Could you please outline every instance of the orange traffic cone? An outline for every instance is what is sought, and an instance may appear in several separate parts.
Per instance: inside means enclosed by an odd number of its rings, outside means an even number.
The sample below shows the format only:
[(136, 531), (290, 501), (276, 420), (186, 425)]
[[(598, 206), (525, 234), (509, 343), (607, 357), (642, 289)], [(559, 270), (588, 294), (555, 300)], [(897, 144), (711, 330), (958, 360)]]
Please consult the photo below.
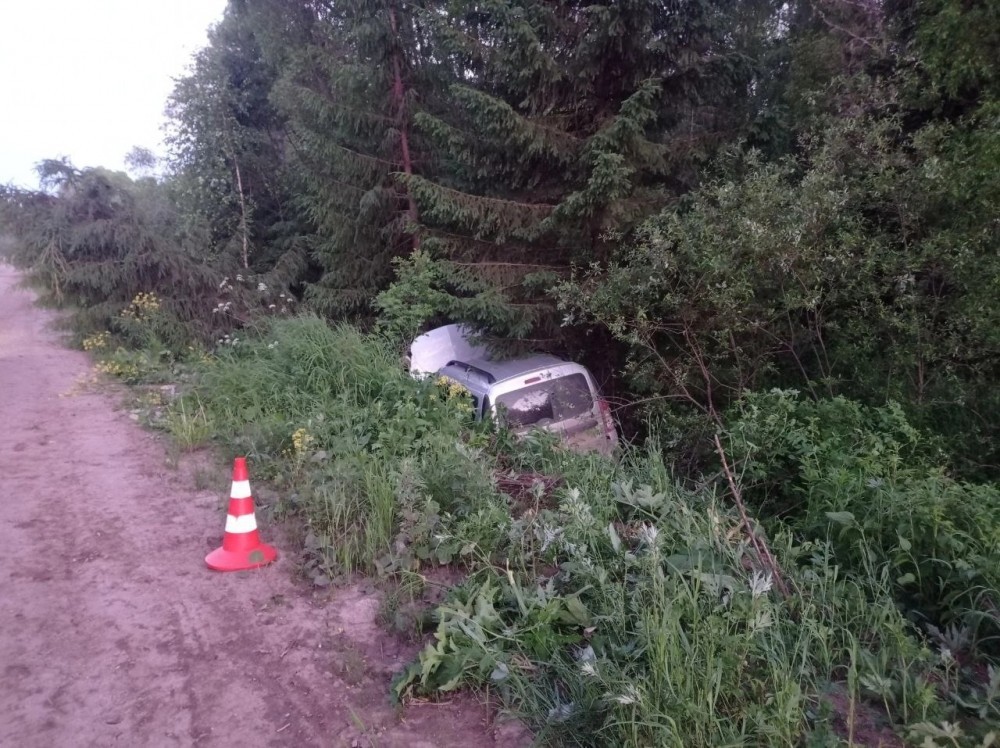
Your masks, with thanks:
[(273, 562), (277, 557), (277, 551), (272, 547), (261, 542), (257, 528), (245, 457), (237, 457), (234, 462), (231, 494), (222, 546), (206, 556), (206, 563), (210, 569), (221, 571), (233, 571), (257, 568)]

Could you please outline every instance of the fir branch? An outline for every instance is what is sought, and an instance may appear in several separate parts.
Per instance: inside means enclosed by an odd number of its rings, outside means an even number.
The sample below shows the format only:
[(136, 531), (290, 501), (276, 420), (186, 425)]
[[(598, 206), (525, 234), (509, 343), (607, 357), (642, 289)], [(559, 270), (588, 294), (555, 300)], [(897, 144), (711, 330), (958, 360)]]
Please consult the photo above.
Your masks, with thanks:
[(395, 173), (396, 178), (404, 178), (408, 182), (412, 182), (439, 192), (444, 195), (449, 195), (457, 201), (468, 200), (472, 202), (491, 205), (498, 208), (506, 206), (520, 208), (531, 212), (536, 215), (546, 214), (557, 206), (544, 203), (533, 203), (493, 197), (474, 195), (438, 184), (417, 175), (408, 176), (401, 173)]
[(554, 255), (565, 251), (561, 248), (554, 246), (530, 245), (506, 241), (502, 243), (469, 235), (450, 232), (440, 227), (422, 226), (421, 230), (429, 242), (433, 241), (435, 246), (441, 247), (441, 252), (453, 260), (458, 255), (468, 255), (484, 259), (492, 254), (500, 254), (505, 257), (520, 256)]
[(450, 88), (452, 95), (462, 105), (478, 129), (476, 136), (481, 139), (483, 132), (505, 146), (518, 148), (530, 155), (548, 155), (566, 163), (576, 156), (583, 143), (581, 139), (571, 134), (537, 122), (517, 112), (512, 106), (498, 98), (464, 85), (456, 84)]
[(507, 262), (493, 261), (463, 262), (451, 260), (446, 260), (448, 264), (458, 267), (471, 268), (488, 268), (492, 267), (519, 268), (526, 268), (530, 270), (548, 270), (559, 273), (572, 273), (572, 268), (561, 266), (530, 263)]
[(400, 161), (396, 160), (389, 160), (363, 153), (332, 141), (327, 141), (323, 144), (328, 148), (336, 149), (370, 165), (374, 168), (389, 169), (393, 170), (397, 169), (402, 165)]
[(509, 237), (531, 241), (543, 232), (542, 222), (554, 210), (552, 205), (533, 203), (522, 203), (507, 199), (486, 197), (462, 192), (433, 182), (420, 176), (395, 173), (395, 177), (409, 189), (421, 206), (421, 210), (432, 223), (463, 227), (479, 238), (489, 236), (499, 242)]

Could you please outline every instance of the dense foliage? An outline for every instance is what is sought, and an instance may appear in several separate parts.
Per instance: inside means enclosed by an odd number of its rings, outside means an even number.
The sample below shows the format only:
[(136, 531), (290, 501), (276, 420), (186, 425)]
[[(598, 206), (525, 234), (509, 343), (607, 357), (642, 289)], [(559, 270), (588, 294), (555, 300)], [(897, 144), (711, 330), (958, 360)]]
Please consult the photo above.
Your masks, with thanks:
[[(171, 153), (164, 178), (114, 186), (125, 199), (115, 212), (156, 237), (158, 257), (175, 269), (186, 255), (218, 284), (237, 273), (304, 299), (323, 316), (378, 324), (402, 339), (439, 320), (471, 319), (505, 340), (573, 355), (592, 365), (611, 392), (648, 403), (628, 414), (637, 431), (651, 410), (685, 438), (747, 390), (786, 387), (878, 404), (899, 401), (914, 424), (939, 436), (952, 468), (973, 479), (998, 477), (997, 308), (1000, 109), (995, 61), (1000, 53), (994, 3), (947, 0), (874, 4), (832, 0), (805, 2), (537, 2), (234, 0), (169, 100)], [(10, 224), (25, 225), (53, 195), (54, 180), (43, 194), (14, 192), (4, 201)], [(162, 272), (117, 294), (119, 304), (141, 290), (181, 299)], [(24, 258), (41, 257), (52, 287), (51, 245), (37, 232), (24, 236)], [(253, 316), (246, 310), (216, 316), (215, 338)]]
[(165, 307), (161, 315), (167, 343), (177, 347), (197, 331), (204, 331), (211, 307), (216, 275), (198, 254), (198, 244), (187, 241), (177, 233), (175, 208), (157, 184), (150, 179), (133, 182), (126, 175), (99, 169), (78, 170), (63, 161), (46, 161), (38, 167), (43, 183), (52, 192), (23, 192), (12, 188), (1, 192), (0, 215), (5, 229), (13, 239), (8, 256), (14, 263), (31, 269), (31, 279), (54, 304), (66, 303), (79, 309), (77, 323), (83, 331), (98, 331), (110, 328), (138, 294), (164, 290)]

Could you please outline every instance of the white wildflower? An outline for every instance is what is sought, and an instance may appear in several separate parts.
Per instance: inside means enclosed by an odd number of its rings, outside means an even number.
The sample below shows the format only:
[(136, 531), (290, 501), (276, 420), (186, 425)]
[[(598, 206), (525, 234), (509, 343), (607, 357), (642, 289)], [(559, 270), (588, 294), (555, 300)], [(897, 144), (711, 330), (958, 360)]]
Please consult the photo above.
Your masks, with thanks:
[(654, 525), (650, 524), (643, 524), (639, 531), (639, 537), (643, 543), (649, 546), (655, 546), (658, 538), (659, 532), (658, 528)]
[(236, 275), (236, 280), (239, 282), (243, 282), (244, 280), (244, 278), (241, 273)]
[(257, 286), (257, 290), (261, 292), (266, 292), (268, 287), (265, 283), (261, 282), (259, 282)]
[(546, 525), (543, 529), (543, 544), (541, 550), (544, 553), (548, 548), (563, 532), (563, 528), (552, 528)]
[(752, 596), (756, 599), (767, 593), (773, 587), (773, 576), (769, 573), (766, 574), (758, 570), (755, 570), (749, 582), (749, 585)]
[(640, 703), (642, 700), (642, 695), (639, 689), (633, 685), (627, 685), (623, 693), (613, 696), (612, 700), (622, 705), (628, 705)]
[(268, 309), (270, 309), (272, 310), (276, 308), (276, 305), (272, 303), (268, 305)]

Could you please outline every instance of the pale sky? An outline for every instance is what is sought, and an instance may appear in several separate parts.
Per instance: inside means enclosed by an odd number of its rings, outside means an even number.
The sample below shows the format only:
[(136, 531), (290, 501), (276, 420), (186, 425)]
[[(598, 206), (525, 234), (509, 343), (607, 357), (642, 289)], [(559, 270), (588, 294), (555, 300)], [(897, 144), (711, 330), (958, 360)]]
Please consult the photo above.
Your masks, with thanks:
[(0, 182), (35, 188), (39, 185), (32, 166), (42, 159), (68, 156), (75, 166), (101, 166), (122, 170), (124, 155), (134, 146), (144, 146), (162, 155), (163, 110), (175, 78), (183, 75), (192, 55), (207, 43), (207, 28), (221, 19), (227, 0), (0, 0)]

